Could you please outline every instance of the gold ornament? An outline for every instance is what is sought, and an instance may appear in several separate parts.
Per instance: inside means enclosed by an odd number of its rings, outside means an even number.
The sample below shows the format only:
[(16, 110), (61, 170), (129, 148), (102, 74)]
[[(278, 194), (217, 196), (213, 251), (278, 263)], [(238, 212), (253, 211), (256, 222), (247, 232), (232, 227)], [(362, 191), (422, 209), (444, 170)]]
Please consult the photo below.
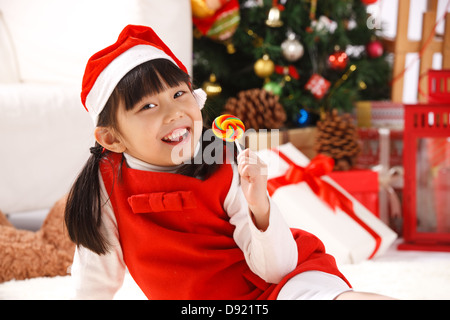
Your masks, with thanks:
[(213, 97), (219, 95), (222, 91), (222, 86), (221, 88), (220, 84), (216, 83), (216, 77), (214, 73), (212, 73), (211, 75), (210, 73), (209, 81), (205, 81), (203, 84), (202, 88), (206, 93), (208, 97)]
[(232, 39), (228, 39), (224, 41), (223, 40), (223, 44), (226, 46), (227, 52), (227, 53), (231, 55), (235, 53), (236, 51), (236, 49), (233, 44), (231, 40)]
[(191, 0), (191, 4), (192, 12), (193, 16), (199, 18), (207, 18), (213, 16), (215, 12), (215, 10), (211, 9), (207, 4), (205, 0)]
[(261, 78), (266, 78), (270, 76), (274, 71), (275, 67), (274, 62), (270, 59), (268, 54), (264, 54), (262, 58), (258, 59), (254, 65), (254, 71), (257, 76)]
[(266, 25), (273, 28), (277, 28), (283, 26), (283, 22), (281, 19), (281, 13), (278, 7), (277, 6), (273, 6), (269, 11), (267, 20), (265, 21)]

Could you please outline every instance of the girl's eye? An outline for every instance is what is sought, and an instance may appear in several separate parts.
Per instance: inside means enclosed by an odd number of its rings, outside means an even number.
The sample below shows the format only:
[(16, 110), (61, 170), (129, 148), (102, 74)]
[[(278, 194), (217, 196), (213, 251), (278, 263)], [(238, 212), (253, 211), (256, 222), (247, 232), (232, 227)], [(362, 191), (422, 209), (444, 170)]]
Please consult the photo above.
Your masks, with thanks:
[(186, 92), (183, 91), (179, 91), (175, 93), (174, 98), (177, 98), (181, 96)]
[(151, 103), (149, 104), (147, 104), (142, 107), (141, 110), (146, 110), (151, 109), (155, 107), (156, 107), (156, 105)]

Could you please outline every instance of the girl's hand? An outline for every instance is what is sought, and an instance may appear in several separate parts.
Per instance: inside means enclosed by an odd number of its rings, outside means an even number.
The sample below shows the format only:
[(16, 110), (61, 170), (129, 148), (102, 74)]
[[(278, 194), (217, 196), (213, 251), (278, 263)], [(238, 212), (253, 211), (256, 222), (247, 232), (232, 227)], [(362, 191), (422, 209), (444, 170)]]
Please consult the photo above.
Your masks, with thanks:
[(254, 220), (256, 227), (263, 231), (266, 230), (269, 224), (269, 215), (270, 209), (269, 200), (267, 194), (267, 176), (268, 172), (267, 165), (257, 157), (257, 155), (249, 149), (246, 149), (237, 156), (238, 165), (238, 171), (241, 177), (241, 187), (250, 209), (253, 214)]

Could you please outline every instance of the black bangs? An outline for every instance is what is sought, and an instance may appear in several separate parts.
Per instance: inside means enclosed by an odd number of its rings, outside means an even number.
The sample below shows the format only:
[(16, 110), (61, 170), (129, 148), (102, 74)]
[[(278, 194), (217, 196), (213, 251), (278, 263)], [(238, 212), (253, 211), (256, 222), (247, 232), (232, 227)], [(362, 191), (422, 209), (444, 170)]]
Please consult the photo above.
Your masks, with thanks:
[(135, 104), (139, 102), (144, 96), (149, 95), (158, 94), (166, 88), (174, 87), (179, 85), (185, 83), (191, 88), (190, 79), (189, 75), (187, 74), (172, 62), (166, 59), (155, 59), (142, 64), (129, 71), (121, 80), (118, 84), (116, 88), (118, 95), (122, 98), (125, 103), (126, 110), (131, 110)]

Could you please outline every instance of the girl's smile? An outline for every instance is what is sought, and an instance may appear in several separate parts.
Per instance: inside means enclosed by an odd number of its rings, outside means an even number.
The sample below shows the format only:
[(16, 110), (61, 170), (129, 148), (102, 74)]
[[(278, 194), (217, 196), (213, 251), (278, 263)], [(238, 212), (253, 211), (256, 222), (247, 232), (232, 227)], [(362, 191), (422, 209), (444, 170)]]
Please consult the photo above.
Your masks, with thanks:
[(170, 145), (176, 145), (182, 143), (187, 143), (187, 141), (190, 137), (190, 133), (191, 129), (188, 127), (182, 127), (184, 128), (179, 128), (175, 129), (161, 139), (164, 143), (166, 143)]

